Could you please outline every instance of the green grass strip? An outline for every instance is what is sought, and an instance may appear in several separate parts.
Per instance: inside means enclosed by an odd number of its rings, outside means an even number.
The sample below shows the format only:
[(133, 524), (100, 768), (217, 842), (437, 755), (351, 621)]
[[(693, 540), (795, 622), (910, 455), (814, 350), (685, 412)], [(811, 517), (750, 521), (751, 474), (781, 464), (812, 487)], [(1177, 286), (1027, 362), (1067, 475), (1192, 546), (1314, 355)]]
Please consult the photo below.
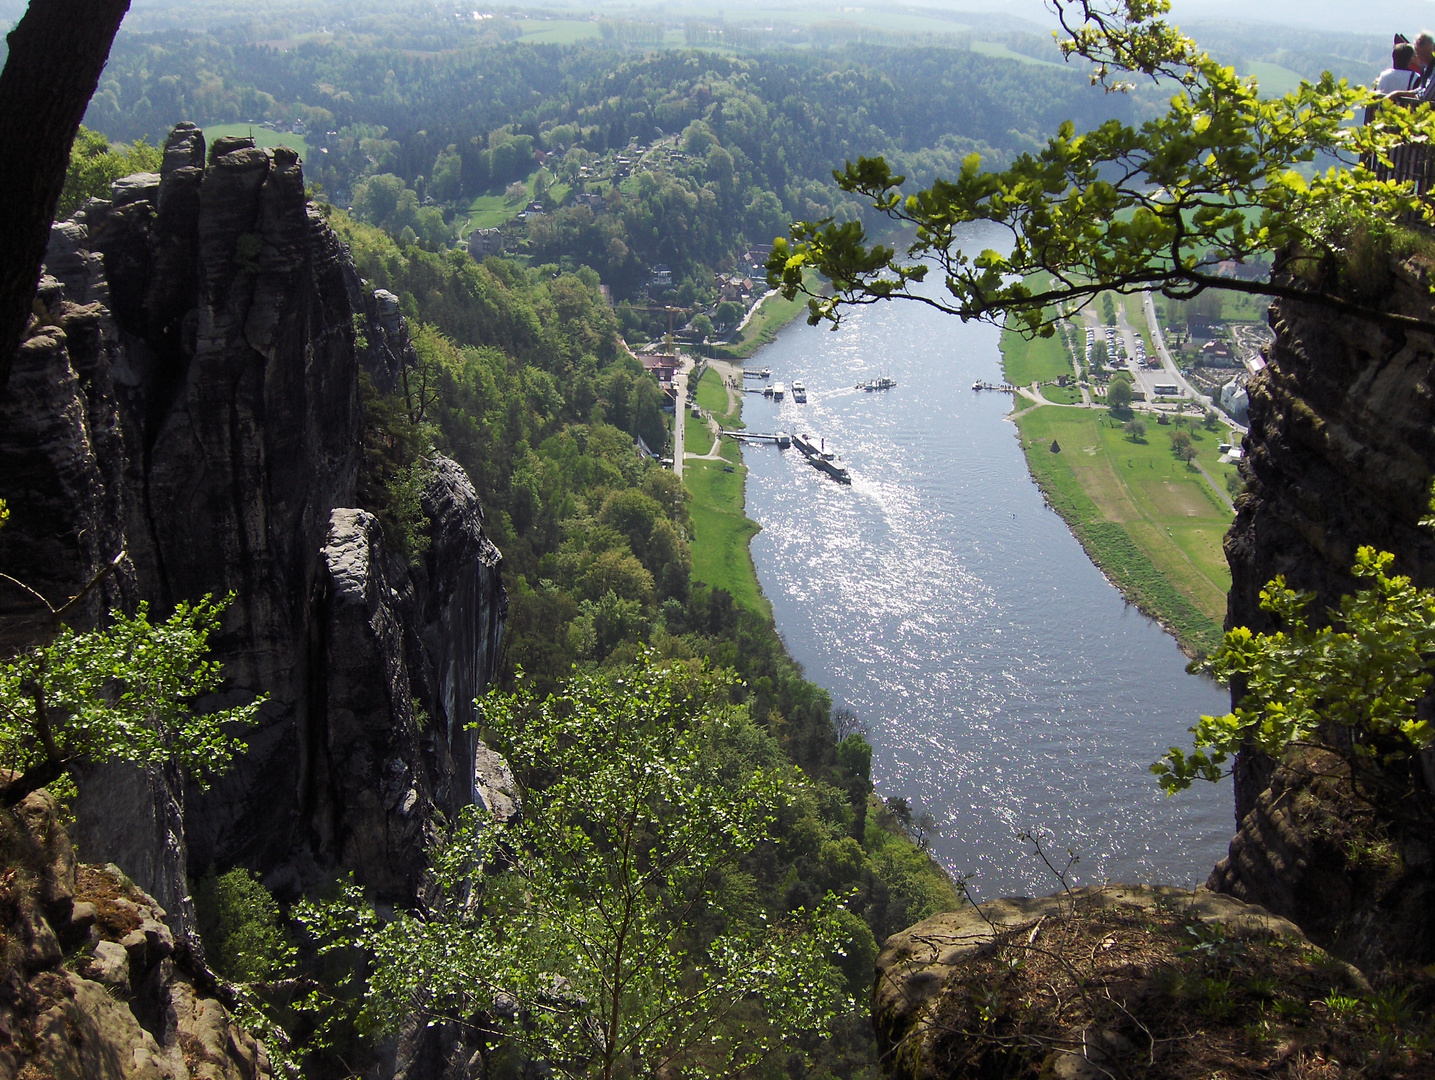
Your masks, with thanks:
[(1198, 609), (1161, 573), (1121, 525), (1104, 520), (1096, 504), (1088, 497), (1060, 454), (1051, 453), (1047, 444), (1038, 440), (1034, 446), (1023, 438), (1024, 451), (1033, 477), (1051, 507), (1060, 515), (1093, 562), (1130, 603), (1172, 632), (1186, 652), (1206, 656), (1222, 640), (1222, 628)]

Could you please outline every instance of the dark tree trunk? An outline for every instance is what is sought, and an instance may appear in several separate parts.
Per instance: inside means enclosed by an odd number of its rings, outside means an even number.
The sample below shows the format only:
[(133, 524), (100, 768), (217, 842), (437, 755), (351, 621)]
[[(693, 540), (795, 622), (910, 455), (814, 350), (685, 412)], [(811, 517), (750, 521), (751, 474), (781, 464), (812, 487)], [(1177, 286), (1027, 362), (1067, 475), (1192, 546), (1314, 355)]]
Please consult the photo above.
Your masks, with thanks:
[(129, 6), (129, 0), (33, 0), (25, 15), (8, 36), (9, 56), (0, 77), (0, 205), (6, 208), (0, 216), (0, 376), (0, 388), (8, 381), (11, 364), (29, 316), (55, 208), (62, 192), (71, 146), (105, 65), (114, 36)]

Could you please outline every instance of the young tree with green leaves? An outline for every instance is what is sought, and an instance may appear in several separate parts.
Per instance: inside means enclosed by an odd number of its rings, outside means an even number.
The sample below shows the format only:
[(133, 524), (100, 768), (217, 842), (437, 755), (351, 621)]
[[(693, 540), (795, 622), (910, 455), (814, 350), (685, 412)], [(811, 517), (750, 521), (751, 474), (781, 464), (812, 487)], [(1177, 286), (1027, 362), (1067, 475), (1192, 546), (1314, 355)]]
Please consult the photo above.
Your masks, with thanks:
[(734, 678), (662, 665), (647, 653), (633, 667), (572, 677), (553, 697), (493, 694), (479, 700), (483, 726), (501, 747), (523, 785), (522, 816), (506, 820), (471, 812), (434, 853), (434, 885), (425, 910), (381, 921), (352, 886), (336, 904), (303, 906), (298, 915), (327, 951), (359, 949), (370, 956), (366, 1005), (370, 1024), (391, 1028), (415, 1010), (426, 1019), (475, 1022), (489, 1039), (506, 1041), (560, 1075), (574, 1077), (735, 1076), (803, 1032), (820, 1032), (851, 1004), (833, 959), (846, 936), (837, 902), (770, 920), (737, 882), (740, 858), (774, 839), (774, 826), (796, 776), (733, 765), (737, 758), (708, 750), (749, 723), (744, 706), (729, 705)]
[(14, 777), (0, 789), (0, 804), (11, 807), (35, 790), (64, 778), (77, 764), (120, 760), (140, 765), (176, 764), (202, 785), (226, 768), (245, 747), (230, 725), (251, 726), (264, 699), (212, 712), (196, 712), (195, 700), (220, 689), (222, 665), (207, 659), (208, 641), (228, 600), (216, 602), (207, 596), (194, 605), (183, 603), (162, 623), (151, 623), (147, 605), (141, 604), (133, 618), (115, 609), (106, 628), (83, 633), (63, 626), (51, 641), (0, 664), (0, 762)]
[(1203, 716), (1193, 730), (1193, 751), (1173, 747), (1151, 768), (1168, 794), (1188, 788), (1194, 780), (1216, 781), (1228, 774), (1225, 765), (1239, 751), (1256, 750), (1277, 759), (1294, 747), (1315, 746), (1340, 753), (1349, 763), (1355, 794), (1408, 820), (1429, 825), (1432, 808), (1414, 761), (1435, 742), (1435, 727), (1417, 711), (1432, 682), (1430, 657), (1435, 656), (1435, 591), (1416, 587), (1409, 577), (1389, 574), (1395, 555), (1361, 546), (1352, 573), (1369, 586), (1342, 599), (1330, 625), (1312, 628), (1307, 612), (1314, 595), (1292, 589), (1278, 576), (1261, 593), (1261, 607), (1279, 617), (1281, 630), (1259, 634), (1242, 627), (1227, 632), (1222, 646), (1202, 665), (1205, 671), (1224, 682), (1239, 678), (1245, 689), (1235, 710), (1223, 716)]
[[(1177, 301), (1223, 289), (1307, 302), (1407, 329), (1435, 330), (1435, 323), (1383, 309), (1379, 293), (1354, 299), (1340, 288), (1339, 270), (1353, 246), (1393, 244), (1402, 218), (1435, 214), (1408, 183), (1380, 179), (1369, 164), (1389, 165), (1398, 146), (1429, 140), (1435, 121), (1431, 109), (1379, 108), (1370, 124), (1351, 124), (1378, 96), (1326, 74), (1281, 97), (1263, 97), (1256, 82), (1220, 64), (1164, 20), (1170, 0), (1051, 0), (1064, 28), (1063, 52), (1092, 64), (1093, 81), (1120, 91), (1122, 76), (1160, 80), (1174, 91), (1168, 112), (1137, 126), (1112, 119), (1081, 135), (1067, 122), (1039, 153), (1022, 155), (1004, 170), (984, 171), (976, 154), (965, 159), (959, 174), (908, 195), (884, 158), (862, 158), (833, 173), (838, 184), (917, 237), (902, 251), (869, 242), (861, 222), (830, 219), (794, 223), (791, 241), (778, 240), (767, 266), (769, 284), (787, 295), (808, 294), (809, 322), (839, 321), (842, 308), (901, 297), (968, 319), (996, 320), (1029, 336), (1051, 336), (1062, 307), (1090, 301), (1105, 290), (1127, 294), (1153, 289)], [(1249, 282), (1217, 274), (1216, 261), (1264, 258), (1279, 252), (1294, 278)], [(964, 246), (965, 227), (978, 221), (1003, 227), (1007, 243), (974, 251)], [(809, 267), (832, 283), (829, 296), (803, 283)], [(919, 288), (934, 267), (942, 289)]]
[[(50, 613), (52, 640), (0, 663), (0, 767), (10, 770), (10, 778), (0, 789), (0, 805), (11, 807), (39, 788), (64, 780), (75, 766), (86, 762), (126, 761), (141, 765), (176, 764), (202, 785), (226, 768), (245, 745), (226, 725), (252, 725), (265, 699), (203, 714), (191, 708), (197, 699), (220, 688), (222, 666), (207, 659), (208, 640), (230, 598), (215, 603), (208, 595), (194, 605), (180, 604), (166, 622), (152, 625), (145, 603), (132, 618), (115, 609), (106, 628), (81, 633), (63, 624), (68, 614), (125, 560), (123, 551), (71, 599), (57, 607), (11, 575), (0, 573), (0, 587), (20, 589)], [(0, 528), (11, 514), (0, 499)]]
[(142, 172), (158, 172), (162, 162), (162, 150), (141, 140), (131, 145), (113, 144), (102, 134), (81, 126), (72, 147), (63, 190), (55, 211), (56, 220), (66, 219), (92, 198), (110, 199), (112, 182), (123, 177)]
[(1106, 402), (1110, 410), (1120, 413), (1129, 412), (1133, 398), (1132, 385), (1130, 381), (1126, 379), (1113, 378), (1107, 387)]

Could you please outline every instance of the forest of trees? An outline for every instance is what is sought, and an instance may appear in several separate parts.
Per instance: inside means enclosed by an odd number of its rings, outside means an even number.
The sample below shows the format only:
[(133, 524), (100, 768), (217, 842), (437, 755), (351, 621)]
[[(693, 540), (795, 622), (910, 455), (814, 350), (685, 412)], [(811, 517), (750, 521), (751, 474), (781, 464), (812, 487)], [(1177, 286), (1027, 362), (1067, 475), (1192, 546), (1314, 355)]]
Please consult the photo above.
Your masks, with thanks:
[[(1077, 71), (993, 58), (967, 49), (843, 44), (816, 51), (748, 55), (679, 49), (639, 54), (603, 47), (561, 47), (508, 43), (492, 28), (477, 36), (470, 23), (433, 25), (445, 47), (425, 50), (407, 40), (429, 23), (383, 35), (360, 33), (351, 19), (343, 31), (284, 36), (283, 19), (271, 26), (122, 31), (87, 117), (88, 126), (116, 140), (161, 142), (174, 121), (267, 123), (304, 132), (306, 177), (324, 196), (398, 235), (406, 227), (430, 250), (463, 240), (470, 202), (527, 180), (548, 211), (515, 232), (508, 244), (571, 270), (590, 265), (619, 299), (635, 298), (654, 263), (670, 266), (679, 304), (707, 300), (714, 271), (731, 269), (736, 255), (783, 233), (791, 219), (861, 216), (866, 208), (834, 185), (830, 170), (845, 159), (881, 153), (919, 184), (954, 173), (970, 152), (998, 166), (1035, 147), (1064, 118), (1086, 128), (1114, 114), (1127, 118), (1144, 108), (1140, 97), (1102, 95)], [(674, 152), (614, 175), (612, 155), (663, 141)], [(574, 196), (586, 191), (606, 200), (597, 205), (575, 205)]]

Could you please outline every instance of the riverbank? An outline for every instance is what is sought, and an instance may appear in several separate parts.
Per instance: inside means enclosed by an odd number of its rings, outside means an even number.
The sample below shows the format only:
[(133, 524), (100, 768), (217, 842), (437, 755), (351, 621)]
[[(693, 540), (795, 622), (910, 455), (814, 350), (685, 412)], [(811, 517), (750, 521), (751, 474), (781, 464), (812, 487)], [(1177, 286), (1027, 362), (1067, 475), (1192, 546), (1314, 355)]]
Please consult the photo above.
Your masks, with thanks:
[[(1221, 543), (1231, 520), (1230, 508), (1196, 465), (1220, 476), (1218, 436), (1193, 421), (1160, 425), (1154, 417), (1144, 417), (1145, 434), (1128, 433), (1104, 408), (1064, 408), (1019, 400), (1013, 418), (1032, 478), (1094, 563), (1127, 600), (1170, 632), (1189, 656), (1206, 655), (1220, 643), (1230, 577)], [(1018, 383), (1054, 373), (1060, 338), (1028, 342), (1008, 331), (1002, 337), (1003, 367), (1009, 382)], [(1197, 454), (1191, 466), (1175, 454), (1170, 435), (1182, 430)], [(1072, 372), (1062, 349), (1062, 363)]]
[[(714, 356), (727, 360), (740, 360), (752, 357), (759, 349), (772, 342), (783, 328), (807, 312), (807, 297), (800, 294), (789, 301), (774, 289), (768, 292), (751, 312), (731, 343), (714, 348)], [(816, 281), (816, 274), (808, 274), (809, 285)]]
[[(744, 647), (750, 662), (755, 654), (780, 656), (782, 664), (794, 663), (779, 633), (770, 601), (762, 591), (749, 545), (762, 527), (745, 514), (748, 471), (739, 441), (719, 437), (718, 457), (706, 459), (687, 458), (683, 480), (690, 494), (692, 582), (729, 592), (736, 606), (761, 617), (748, 622), (752, 632)], [(866, 798), (865, 815), (854, 819), (853, 828), (861, 850), (860, 859), (889, 892), (892, 902), (912, 912), (934, 913), (958, 908), (964, 903), (952, 879), (928, 848), (930, 826), (912, 819), (911, 808), (903, 798), (890, 804), (874, 789)], [(743, 394), (724, 381), (736, 377), (741, 387), (741, 370), (722, 363), (705, 371), (696, 390), (698, 404), (725, 430), (742, 429)], [(810, 683), (818, 711), (831, 707), (827, 692)], [(790, 733), (804, 721), (794, 713), (781, 721)], [(852, 747), (850, 730), (831, 733), (847, 737), (842, 744), (861, 756), (859, 747)]]

